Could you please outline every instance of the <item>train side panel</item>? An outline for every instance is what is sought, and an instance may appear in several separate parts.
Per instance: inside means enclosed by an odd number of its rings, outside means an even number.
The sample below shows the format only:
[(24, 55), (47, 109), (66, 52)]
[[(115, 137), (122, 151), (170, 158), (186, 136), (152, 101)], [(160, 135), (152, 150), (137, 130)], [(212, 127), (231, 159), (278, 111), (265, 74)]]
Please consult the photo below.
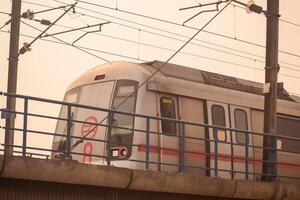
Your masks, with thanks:
[[(300, 143), (298, 141), (298, 145), (293, 143), (295, 148), (290, 149), (288, 141), (283, 141), (279, 139), (277, 142), (277, 162), (278, 176), (283, 176), (282, 178), (278, 178), (279, 181), (290, 182), (300, 181), (295, 179), (288, 179), (283, 177), (285, 176), (296, 177), (300, 177), (300, 157), (299, 153), (300, 149), (299, 147)], [(252, 123), (253, 131), (258, 132), (263, 132), (263, 123), (264, 115), (263, 111), (255, 110), (251, 110), (252, 118)], [(262, 156), (263, 152), (262, 148), (254, 148), (254, 172), (256, 173), (255, 178), (256, 180), (260, 180), (260, 175), (262, 172), (262, 162), (263, 158)], [(259, 147), (263, 147), (263, 137), (255, 135), (254, 138), (254, 145)], [(280, 135), (291, 136), (288, 127), (284, 127), (284, 132), (278, 134)], [(282, 125), (282, 121), (278, 119), (278, 129)], [(292, 151), (290, 152), (281, 152), (283, 151)], [(298, 120), (299, 125), (300, 127), (300, 120)], [(299, 132), (299, 129), (295, 131)]]

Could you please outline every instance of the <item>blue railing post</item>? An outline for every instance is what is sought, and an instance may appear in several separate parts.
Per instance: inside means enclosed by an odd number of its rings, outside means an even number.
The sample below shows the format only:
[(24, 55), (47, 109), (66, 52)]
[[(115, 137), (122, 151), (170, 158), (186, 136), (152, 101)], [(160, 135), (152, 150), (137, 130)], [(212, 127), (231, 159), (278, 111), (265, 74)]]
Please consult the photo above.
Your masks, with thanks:
[(215, 177), (218, 177), (218, 130), (217, 128), (213, 128), (213, 132), (214, 144), (214, 171)]
[(245, 157), (245, 179), (248, 180), (249, 176), (249, 135), (246, 131), (246, 133), (244, 133), (246, 137), (246, 141), (244, 142), (246, 142)]
[(26, 156), (27, 139), (27, 127), (28, 111), (28, 98), (24, 98), (24, 109), (23, 124), (23, 141), (22, 152), (22, 156)]
[(112, 111), (108, 111), (108, 125), (107, 140), (107, 166), (110, 166), (111, 164), (111, 143), (112, 137), (111, 135), (113, 123), (113, 115)]
[(146, 160), (145, 167), (148, 171), (149, 167), (150, 153), (150, 119), (148, 116), (146, 119)]
[[(233, 158), (234, 154), (234, 151), (233, 138), (232, 130), (230, 130), (230, 141), (231, 151), (230, 149), (231, 153), (231, 178), (233, 181), (234, 177), (234, 156)], [(235, 132), (235, 136), (236, 134), (238, 132)]]
[(67, 127), (66, 144), (65, 155), (67, 159), (70, 158), (71, 141), (71, 137), (72, 121), (72, 106), (69, 104), (67, 107)]
[(179, 123), (179, 141), (180, 139), (179, 144), (179, 171), (180, 173), (184, 171), (185, 161), (185, 125), (183, 123)]

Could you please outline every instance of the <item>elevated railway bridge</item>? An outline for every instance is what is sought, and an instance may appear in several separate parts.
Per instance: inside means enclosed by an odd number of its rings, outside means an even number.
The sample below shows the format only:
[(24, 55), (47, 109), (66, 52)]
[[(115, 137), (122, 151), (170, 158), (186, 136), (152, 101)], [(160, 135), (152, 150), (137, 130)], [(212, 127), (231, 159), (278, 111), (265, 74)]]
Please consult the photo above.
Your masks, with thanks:
[[(259, 177), (263, 175), (261, 171), (262, 160), (251, 158), (250, 148), (264, 149), (246, 141), (244, 145), (246, 155), (237, 158), (231, 150), (231, 155), (223, 155), (222, 149), (218, 148), (220, 143), (227, 143), (232, 149), (239, 144), (204, 138), (195, 138), (185, 135), (186, 126), (198, 126), (208, 130), (212, 130), (217, 139), (220, 130), (227, 132), (237, 131), (248, 136), (253, 135), (263, 137), (264, 134), (245, 130), (239, 130), (204, 124), (198, 124), (179, 120), (127, 113), (94, 107), (28, 96), (2, 93), (2, 95), (15, 98), (21, 102), (21, 110), (12, 112), (2, 109), (2, 118), (15, 114), (22, 122), (20, 126), (13, 128), (15, 135), (19, 134), (22, 142), (11, 144), (2, 144), (2, 153), (5, 147), (14, 153), (10, 155), (4, 153), (0, 156), (0, 199), (10, 200), (21, 199), (77, 200), (101, 199), (106, 200), (139, 199), (265, 199), (300, 199), (300, 166), (293, 162), (287, 163), (280, 161), (276, 162), (277, 166), (285, 168), (285, 171), (278, 171), (276, 182), (261, 182)], [(150, 136), (163, 134), (151, 129), (152, 121), (158, 122), (163, 120), (175, 123), (179, 130), (179, 134), (172, 137), (178, 137), (178, 148), (166, 148), (153, 145)], [(39, 130), (30, 128), (30, 122), (33, 118), (63, 121), (65, 128), (63, 133), (45, 131), (42, 125)], [(101, 122), (90, 120), (81, 121), (73, 118), (72, 111), (73, 107), (107, 113), (106, 120)], [(48, 115), (41, 110), (37, 111), (31, 111), (29, 102), (37, 102), (45, 106), (49, 104), (61, 105), (66, 108), (65, 118)], [(145, 124), (144, 129), (140, 127), (123, 127), (115, 122), (114, 118), (115, 114), (132, 116), (144, 120)], [(200, 140), (212, 144), (214, 152), (191, 152), (186, 144), (186, 140)], [(143, 143), (138, 143), (116, 140), (121, 133), (115, 130), (132, 130), (136, 134), (142, 135)], [(105, 138), (88, 137), (84, 134), (77, 136), (73, 134), (76, 124), (81, 124), (81, 131), (91, 134), (98, 127), (106, 127)], [(50, 140), (59, 136), (60, 140), (51, 148), (47, 148), (33, 145), (36, 135), (43, 135)], [(289, 137), (269, 134), (270, 137), (276, 137), (281, 140), (288, 140), (299, 141), (299, 138)], [(101, 154), (96, 151), (91, 151), (100, 143), (106, 145)], [(190, 161), (188, 157), (209, 161), (210, 165)], [(174, 158), (167, 161), (162, 159), (164, 153)], [(294, 159), (300, 159), (300, 155), (295, 152)], [(80, 151), (75, 149), (78, 145), (83, 145)], [(92, 146), (84, 148), (84, 144), (91, 144)], [(136, 150), (140, 156), (133, 156)], [(11, 129), (3, 126), (2, 129)], [(131, 153), (127, 149), (132, 149)], [(280, 149), (276, 151), (285, 151)]]

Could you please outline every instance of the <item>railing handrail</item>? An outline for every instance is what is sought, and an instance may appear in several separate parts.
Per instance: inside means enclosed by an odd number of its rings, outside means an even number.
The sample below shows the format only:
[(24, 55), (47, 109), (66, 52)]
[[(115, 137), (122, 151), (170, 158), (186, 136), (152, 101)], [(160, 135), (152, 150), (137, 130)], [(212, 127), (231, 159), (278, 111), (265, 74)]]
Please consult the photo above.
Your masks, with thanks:
[[(80, 104), (54, 100), (37, 97), (23, 95), (15, 94), (10, 93), (0, 92), (0, 95), (8, 96), (12, 97), (25, 99), (28, 98), (29, 100), (45, 102), (46, 103), (51, 103), (81, 108), (106, 112), (108, 113), (111, 112), (119, 114), (129, 115), (131, 116), (145, 118), (149, 118), (153, 120), (160, 120), (158, 121), (165, 120), (170, 121), (178, 123), (183, 123), (187, 125), (199, 126), (203, 127), (212, 128), (222, 129), (223, 130), (236, 132), (249, 133), (254, 135), (265, 136), (275, 137), (277, 138), (293, 140), (299, 140), (300, 142), (300, 138), (289, 136), (275, 134), (252, 131), (240, 129), (235, 129), (227, 127), (220, 126), (207, 124), (203, 123), (197, 123), (188, 121), (169, 118), (154, 116), (150, 116), (142, 114), (132, 113), (128, 113), (120, 111), (97, 107)], [(66, 118), (57, 118), (60, 120), (69, 120)], [(8, 111), (4, 109), (2, 109), (6, 112), (14, 112), (12, 111)]]

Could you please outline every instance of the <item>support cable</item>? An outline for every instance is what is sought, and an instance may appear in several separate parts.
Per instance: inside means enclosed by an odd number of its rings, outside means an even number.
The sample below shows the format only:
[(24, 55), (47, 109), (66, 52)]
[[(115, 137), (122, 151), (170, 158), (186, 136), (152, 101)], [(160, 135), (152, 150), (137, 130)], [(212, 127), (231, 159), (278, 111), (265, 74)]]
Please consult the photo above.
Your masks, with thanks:
[(137, 45), (138, 43), (138, 48), (137, 51), (138, 51), (137, 54), (138, 52), (137, 57), (138, 62), (140, 57), (140, 52), (141, 38), (141, 31), (139, 28), (138, 33), (138, 40)]
[(237, 6), (233, 5), (234, 13), (234, 34), (235, 38), (234, 36), (235, 40), (237, 37), (237, 30), (236, 17), (236, 7)]

